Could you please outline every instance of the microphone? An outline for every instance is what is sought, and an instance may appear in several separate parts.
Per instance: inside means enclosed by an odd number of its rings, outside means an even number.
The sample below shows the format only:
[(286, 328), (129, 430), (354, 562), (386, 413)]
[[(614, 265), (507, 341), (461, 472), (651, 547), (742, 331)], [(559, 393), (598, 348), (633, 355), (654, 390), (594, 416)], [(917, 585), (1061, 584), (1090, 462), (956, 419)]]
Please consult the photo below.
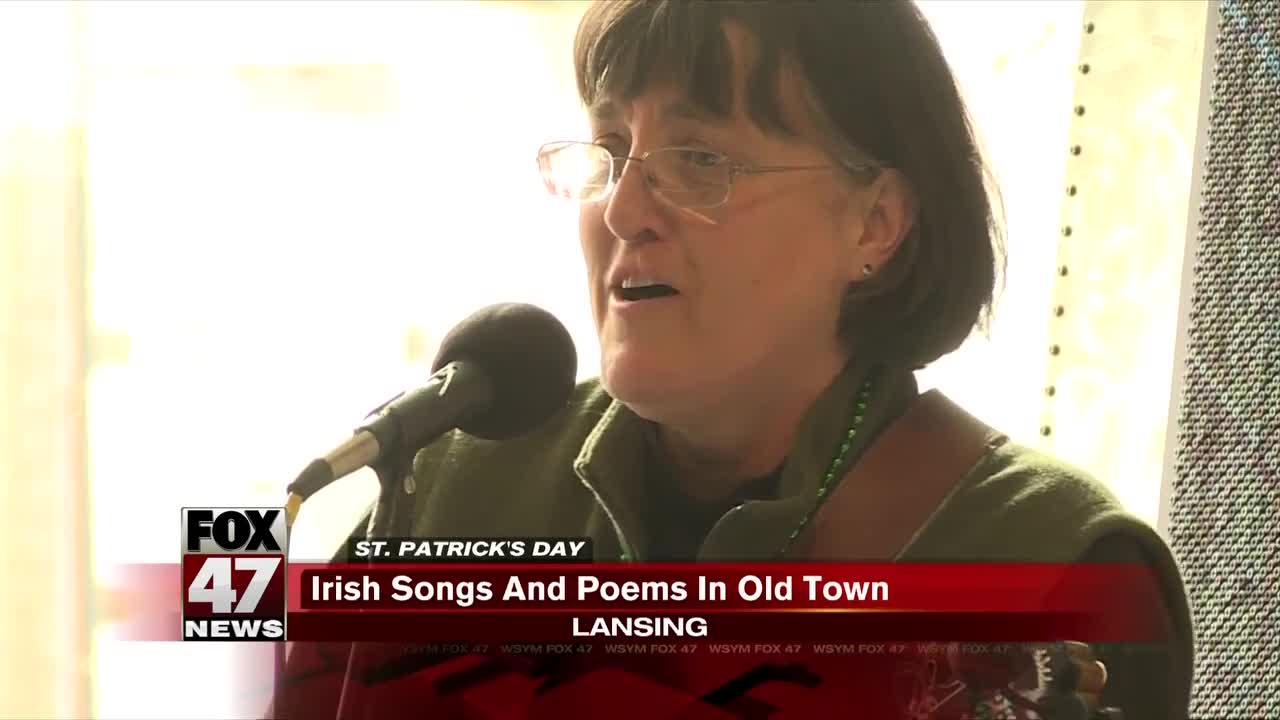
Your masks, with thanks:
[(450, 430), (457, 429), (482, 439), (501, 440), (521, 435), (537, 427), (566, 405), (576, 380), (576, 351), (569, 333), (556, 318), (544, 310), (528, 304), (504, 303), (483, 308), (462, 321), (444, 338), (432, 366), (433, 373), (424, 386), (402, 393), (376, 409), (352, 437), (310, 464), (288, 487), (287, 517), (290, 526), (303, 500), (327, 485), (366, 466), (417, 451)]

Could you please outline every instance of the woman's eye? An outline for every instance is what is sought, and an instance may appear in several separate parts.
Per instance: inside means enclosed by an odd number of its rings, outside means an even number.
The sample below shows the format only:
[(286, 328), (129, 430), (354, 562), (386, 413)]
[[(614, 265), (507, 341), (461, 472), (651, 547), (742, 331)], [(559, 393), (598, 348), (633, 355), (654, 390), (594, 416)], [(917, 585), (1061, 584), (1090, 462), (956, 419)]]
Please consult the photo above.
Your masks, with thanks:
[(699, 167), (713, 167), (721, 163), (724, 159), (722, 155), (712, 152), (686, 148), (680, 151), (680, 158), (686, 163)]
[(592, 143), (605, 147), (615, 157), (625, 157), (629, 154), (629, 149), (626, 143), (619, 137), (615, 135), (606, 135), (594, 139)]

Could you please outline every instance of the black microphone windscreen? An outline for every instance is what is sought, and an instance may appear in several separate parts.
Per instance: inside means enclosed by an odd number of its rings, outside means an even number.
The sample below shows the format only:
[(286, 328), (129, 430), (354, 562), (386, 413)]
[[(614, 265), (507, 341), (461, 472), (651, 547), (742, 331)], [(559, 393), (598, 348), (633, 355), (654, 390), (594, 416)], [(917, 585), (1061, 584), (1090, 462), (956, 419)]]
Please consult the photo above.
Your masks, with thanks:
[(576, 351), (570, 334), (553, 315), (530, 304), (505, 303), (484, 307), (454, 327), (443, 340), (433, 365), (433, 372), (452, 362), (465, 361), (480, 367), (494, 385), (494, 401), (489, 407), (467, 419), (460, 429), (477, 437), (494, 440), (507, 439), (532, 430), (565, 406), (576, 381)]

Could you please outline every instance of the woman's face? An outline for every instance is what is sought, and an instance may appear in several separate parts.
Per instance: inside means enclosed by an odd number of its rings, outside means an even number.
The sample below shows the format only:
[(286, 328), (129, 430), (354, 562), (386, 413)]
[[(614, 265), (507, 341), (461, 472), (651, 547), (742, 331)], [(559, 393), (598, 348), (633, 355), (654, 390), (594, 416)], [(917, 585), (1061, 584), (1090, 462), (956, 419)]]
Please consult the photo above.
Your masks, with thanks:
[[(601, 378), (608, 392), (643, 417), (660, 422), (674, 422), (708, 408), (720, 407), (740, 393), (801, 380), (798, 374), (833, 373), (846, 360), (836, 333), (840, 301), (849, 283), (861, 276), (862, 195), (843, 171), (836, 169), (737, 176), (724, 206), (693, 212), (682, 210), (654, 195), (645, 182), (642, 164), (629, 161), (609, 198), (582, 206), (580, 232), (601, 351)], [(742, 108), (749, 47), (743, 34), (730, 30), (737, 108), (728, 119), (701, 117), (678, 87), (653, 87), (629, 102), (607, 102), (591, 110), (592, 139), (620, 155), (637, 157), (666, 146), (693, 147), (715, 151), (745, 165), (832, 165), (815, 137), (782, 138), (755, 127)], [(785, 84), (781, 103), (792, 127), (809, 128), (799, 91)], [(676, 292), (649, 299), (631, 299), (622, 290), (623, 281), (664, 283)]]

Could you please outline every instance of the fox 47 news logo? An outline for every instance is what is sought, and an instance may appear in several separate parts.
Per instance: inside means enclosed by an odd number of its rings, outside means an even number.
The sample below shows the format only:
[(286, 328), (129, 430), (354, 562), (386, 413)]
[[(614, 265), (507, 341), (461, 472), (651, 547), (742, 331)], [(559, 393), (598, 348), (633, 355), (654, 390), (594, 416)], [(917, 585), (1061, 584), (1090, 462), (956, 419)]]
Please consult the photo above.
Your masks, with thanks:
[(287, 530), (284, 508), (182, 508), (182, 636), (184, 640), (214, 640), (233, 641), (254, 640), (285, 641)]

